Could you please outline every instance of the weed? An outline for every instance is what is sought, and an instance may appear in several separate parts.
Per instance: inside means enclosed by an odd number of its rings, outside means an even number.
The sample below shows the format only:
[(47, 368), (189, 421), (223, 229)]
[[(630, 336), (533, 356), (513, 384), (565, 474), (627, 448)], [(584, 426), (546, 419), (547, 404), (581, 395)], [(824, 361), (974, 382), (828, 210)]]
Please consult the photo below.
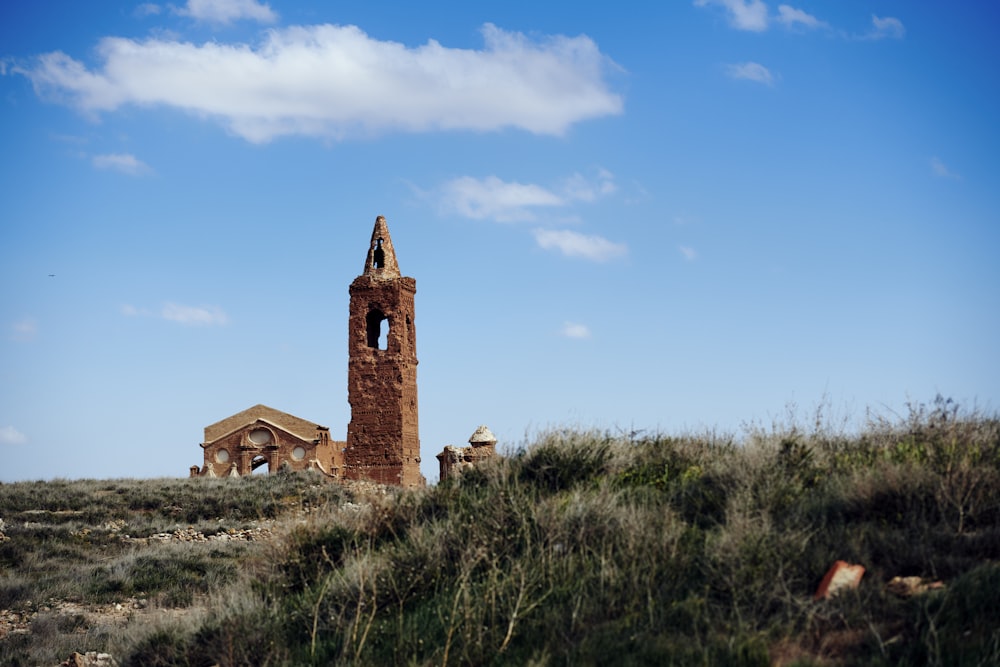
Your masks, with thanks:
[[(431, 489), (383, 494), (347, 504), (347, 491), (306, 476), (273, 476), (238, 480), (64, 481), (0, 485), (6, 541), (0, 542), (0, 607), (34, 610), (42, 600), (75, 600), (86, 605), (111, 604), (141, 598), (162, 614), (131, 619), (124, 628), (53, 610), (35, 616), (33, 633), (0, 639), (0, 661), (12, 664), (50, 663), (59, 658), (39, 642), (65, 649), (84, 636), (88, 650), (113, 649), (123, 665), (518, 664), (954, 664), (992, 664), (1000, 661), (1000, 608), (1000, 421), (939, 399), (894, 419), (870, 417), (861, 433), (849, 434), (827, 425), (821, 411), (804, 427), (791, 418), (768, 428), (749, 426), (742, 438), (715, 433), (674, 437), (559, 430)], [(838, 558), (863, 564), (867, 571), (859, 589), (815, 603), (811, 596), (827, 568)], [(159, 541), (162, 534), (220, 535), (272, 521), (275, 538), (268, 543)], [(941, 580), (945, 588), (905, 599), (889, 593), (883, 585), (896, 574)]]

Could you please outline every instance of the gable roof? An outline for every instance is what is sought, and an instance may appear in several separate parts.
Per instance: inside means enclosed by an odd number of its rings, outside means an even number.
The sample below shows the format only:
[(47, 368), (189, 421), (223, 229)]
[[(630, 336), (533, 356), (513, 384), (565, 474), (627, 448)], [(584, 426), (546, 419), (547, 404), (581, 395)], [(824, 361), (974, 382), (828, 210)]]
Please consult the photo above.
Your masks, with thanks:
[(281, 428), (305, 440), (310, 440), (316, 438), (316, 432), (320, 430), (328, 430), (328, 428), (262, 404), (258, 404), (245, 410), (205, 427), (205, 443), (213, 442), (242, 427), (259, 420), (265, 421)]

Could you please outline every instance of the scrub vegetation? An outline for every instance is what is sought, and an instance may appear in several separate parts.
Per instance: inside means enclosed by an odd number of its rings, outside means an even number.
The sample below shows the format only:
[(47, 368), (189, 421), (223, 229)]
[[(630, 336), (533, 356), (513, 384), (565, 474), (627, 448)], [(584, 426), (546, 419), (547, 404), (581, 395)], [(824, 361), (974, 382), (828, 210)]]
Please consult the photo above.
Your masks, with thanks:
[[(846, 434), (819, 415), (809, 422), (748, 427), (739, 438), (717, 433), (675, 436), (555, 430), (453, 480), (416, 492), (346, 489), (297, 474), (227, 480), (85, 481), (0, 485), (0, 507), (6, 539), (0, 543), (0, 609), (35, 615), (30, 631), (0, 638), (0, 663), (55, 664), (73, 651), (110, 651), (122, 665), (532, 664), (823, 665), (1000, 665), (1000, 420), (940, 399), (893, 420), (871, 417), (860, 433)], [(827, 569), (838, 558), (867, 568), (860, 587), (817, 602), (812, 596)], [(250, 540), (156, 541), (161, 532), (233, 534), (267, 525), (266, 537)], [(919, 577), (942, 586), (902, 596), (886, 585), (896, 576)], [(130, 605), (145, 604), (119, 620), (103, 622), (89, 610), (101, 605)], [(78, 614), (55, 613), (61, 601), (79, 604)]]

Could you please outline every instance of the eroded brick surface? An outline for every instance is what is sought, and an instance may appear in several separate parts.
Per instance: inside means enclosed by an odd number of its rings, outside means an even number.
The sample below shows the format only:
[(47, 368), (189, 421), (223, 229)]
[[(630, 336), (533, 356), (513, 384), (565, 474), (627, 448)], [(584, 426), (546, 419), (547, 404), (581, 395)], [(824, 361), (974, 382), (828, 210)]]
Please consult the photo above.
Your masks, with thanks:
[(357, 277), (350, 286), (348, 396), (352, 411), (344, 457), (344, 474), (349, 479), (365, 479), (379, 483), (409, 486), (424, 485), (424, 479), (420, 472), (420, 449), (418, 429), (417, 368), (414, 301), (417, 286), (413, 278), (401, 276), (385, 219), (379, 215), (374, 226), (363, 274)]
[(190, 476), (244, 476), (265, 465), (269, 473), (314, 469), (339, 480), (364, 480), (387, 485), (420, 486), (426, 484), (420, 470), (416, 368), (415, 307), (416, 280), (401, 276), (385, 218), (377, 217), (362, 273), (350, 286), (348, 392), (351, 413), (346, 442), (331, 440), (328, 428), (263, 405), (254, 406), (205, 428), (204, 466), (191, 466)]

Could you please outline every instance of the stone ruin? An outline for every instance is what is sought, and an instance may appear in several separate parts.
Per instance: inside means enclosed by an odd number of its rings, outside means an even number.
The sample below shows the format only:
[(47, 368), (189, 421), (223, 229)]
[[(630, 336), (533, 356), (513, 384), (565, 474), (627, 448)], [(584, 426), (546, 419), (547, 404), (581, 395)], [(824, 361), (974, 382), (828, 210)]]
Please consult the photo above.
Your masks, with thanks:
[(442, 452), (437, 455), (440, 467), (440, 481), (457, 477), (466, 469), (495, 456), (496, 438), (487, 426), (481, 424), (470, 438), (468, 447), (445, 446)]
[(346, 443), (330, 440), (329, 428), (308, 421), (263, 405), (257, 405), (204, 428), (205, 438), (201, 446), (204, 451), (203, 467), (191, 466), (190, 473), (192, 477), (239, 477), (247, 475), (264, 466), (271, 472), (280, 471), (317, 470), (331, 477), (340, 477), (343, 472), (342, 450)]
[[(190, 467), (190, 477), (246, 476), (265, 466), (268, 472), (315, 470), (335, 480), (361, 480), (382, 484), (416, 487), (426, 484), (420, 469), (416, 368), (415, 306), (416, 280), (401, 275), (385, 217), (376, 217), (362, 274), (351, 283), (348, 328), (348, 399), (352, 410), (346, 441), (331, 440), (329, 428), (259, 404), (206, 427), (202, 444), (204, 465)], [(470, 439), (471, 448), (446, 447), (438, 457), (441, 463), (441, 480), (458, 473), (462, 468), (494, 455), (496, 440), (484, 425)]]

